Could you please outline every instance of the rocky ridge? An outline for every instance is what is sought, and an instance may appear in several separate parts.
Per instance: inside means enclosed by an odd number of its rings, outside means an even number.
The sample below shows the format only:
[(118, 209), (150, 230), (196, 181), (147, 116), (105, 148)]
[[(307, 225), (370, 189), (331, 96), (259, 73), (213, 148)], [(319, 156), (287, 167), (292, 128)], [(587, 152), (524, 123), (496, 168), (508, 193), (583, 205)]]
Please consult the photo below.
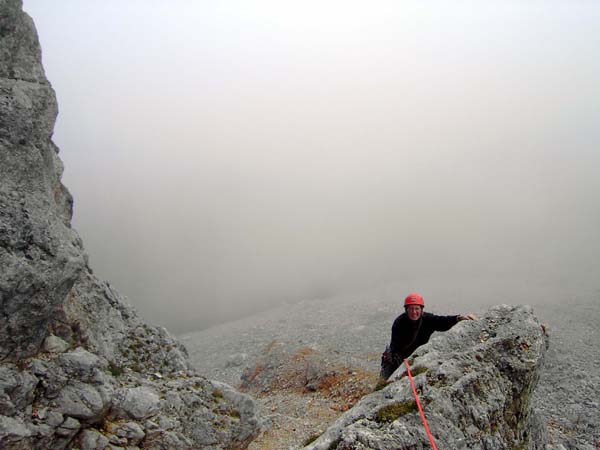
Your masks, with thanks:
[(112, 449), (245, 448), (258, 432), (253, 400), (225, 384), (205, 379), (189, 366), (186, 349), (165, 330), (147, 325), (110, 285), (97, 279), (89, 267), (81, 239), (71, 227), (72, 197), (61, 182), (63, 167), (51, 138), (57, 113), (55, 93), (45, 76), (41, 61), (41, 52), (33, 22), (22, 10), (21, 0), (3, 0), (0, 4), (0, 400), (0, 447), (10, 449)]

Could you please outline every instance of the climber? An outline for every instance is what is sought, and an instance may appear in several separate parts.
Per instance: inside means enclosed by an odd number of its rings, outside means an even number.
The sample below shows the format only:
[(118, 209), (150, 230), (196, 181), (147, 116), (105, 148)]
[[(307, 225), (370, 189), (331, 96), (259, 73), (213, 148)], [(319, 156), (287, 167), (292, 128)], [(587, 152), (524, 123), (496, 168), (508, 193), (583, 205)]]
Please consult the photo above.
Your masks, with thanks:
[(380, 377), (386, 381), (399, 366), (405, 358), (409, 356), (420, 346), (427, 343), (434, 331), (447, 331), (457, 323), (464, 320), (473, 320), (477, 318), (472, 314), (462, 315), (440, 316), (424, 312), (424, 300), (418, 293), (411, 293), (406, 297), (404, 304), (405, 312), (395, 319), (392, 328), (391, 342), (382, 355)]

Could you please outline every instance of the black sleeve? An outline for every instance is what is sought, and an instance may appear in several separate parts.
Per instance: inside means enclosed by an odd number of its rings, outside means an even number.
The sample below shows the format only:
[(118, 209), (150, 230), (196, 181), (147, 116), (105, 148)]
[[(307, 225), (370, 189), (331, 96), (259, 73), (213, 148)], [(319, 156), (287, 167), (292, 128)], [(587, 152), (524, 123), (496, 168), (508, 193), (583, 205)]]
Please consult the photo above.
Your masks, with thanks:
[(446, 331), (448, 330), (458, 323), (458, 315), (442, 316), (435, 315), (431, 314), (428, 319), (433, 330), (438, 331)]

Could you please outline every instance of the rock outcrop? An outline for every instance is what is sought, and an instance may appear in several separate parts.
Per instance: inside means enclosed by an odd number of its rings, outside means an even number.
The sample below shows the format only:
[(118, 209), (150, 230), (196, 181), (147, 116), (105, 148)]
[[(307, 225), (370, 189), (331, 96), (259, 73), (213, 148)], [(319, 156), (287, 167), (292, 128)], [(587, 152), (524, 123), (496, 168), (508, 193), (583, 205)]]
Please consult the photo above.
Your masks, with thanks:
[(41, 61), (41, 52), (33, 22), (23, 11), (20, 0), (1, 0), (0, 8), (0, 447), (10, 449), (61, 449), (148, 448), (152, 449), (203, 448), (243, 448), (257, 435), (258, 427), (252, 399), (224, 384), (208, 380), (191, 370), (185, 349), (163, 329), (148, 326), (111, 286), (95, 277), (89, 267), (81, 239), (71, 227), (72, 197), (61, 182), (62, 167), (57, 148), (51, 140), (57, 112), (55, 93), (45, 76)]
[[(410, 366), (429, 427), (439, 449), (544, 449), (545, 429), (531, 405), (533, 391), (538, 381), (547, 345), (547, 336), (529, 307), (501, 305), (493, 308), (480, 320), (460, 323), (448, 332), (434, 335), (430, 342), (416, 351), (409, 360)], [(390, 378), (391, 382), (382, 389), (363, 398), (357, 405), (342, 416), (322, 435), (305, 449), (309, 450), (386, 449), (404, 450), (431, 448), (419, 415), (403, 365)]]

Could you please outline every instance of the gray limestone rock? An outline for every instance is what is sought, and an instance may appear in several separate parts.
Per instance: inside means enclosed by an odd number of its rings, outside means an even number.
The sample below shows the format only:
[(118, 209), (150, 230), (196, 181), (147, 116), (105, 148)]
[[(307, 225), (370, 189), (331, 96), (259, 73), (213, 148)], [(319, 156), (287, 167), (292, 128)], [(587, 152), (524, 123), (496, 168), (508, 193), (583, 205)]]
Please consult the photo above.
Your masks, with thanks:
[(62, 438), (62, 443), (70, 441), (76, 434), (79, 430), (81, 426), (79, 421), (71, 417), (67, 417), (65, 420), (55, 431), (57, 435)]
[(82, 450), (104, 450), (109, 444), (109, 440), (102, 434), (99, 431), (91, 429), (87, 429), (80, 433), (79, 440), (79, 445)]
[(110, 400), (101, 394), (97, 388), (85, 383), (75, 381), (64, 388), (57, 399), (58, 410), (64, 415), (83, 420), (96, 419), (100, 419), (107, 412), (110, 405)]
[(32, 434), (24, 422), (18, 419), (4, 416), (0, 416), (0, 448), (21, 449), (27, 449), (31, 448), (32, 444), (31, 438)]
[[(144, 442), (144, 449), (155, 450), (186, 450), (194, 448), (194, 444), (182, 434), (177, 432), (167, 431), (160, 434), (160, 440), (153, 437), (147, 438)], [(199, 448), (206, 448), (201, 444), (195, 444)], [(214, 448), (213, 446), (208, 448)]]
[[(500, 450), (517, 448), (530, 449), (544, 449), (545, 429), (531, 407), (532, 394), (538, 380), (547, 344), (545, 336), (530, 307), (502, 305), (491, 309), (482, 319), (471, 322), (462, 322), (447, 332), (435, 335), (430, 342), (416, 351), (409, 360), (414, 379), (429, 427), (439, 448)], [(392, 384), (367, 396), (339, 419), (318, 439), (306, 448), (312, 450), (337, 449), (415, 449), (428, 448), (429, 443), (413, 397), (405, 367), (401, 366), (392, 377)]]
[(46, 418), (46, 423), (50, 426), (54, 428), (56, 428), (63, 423), (64, 419), (63, 415), (57, 411), (49, 411)]
[[(124, 447), (136, 448), (141, 441), (145, 448), (202, 448), (202, 443), (194, 438), (193, 427), (200, 420), (215, 438), (211, 448), (236, 448), (259, 433), (252, 405), (245, 405), (246, 397), (236, 397), (230, 388), (221, 400), (219, 409), (197, 415), (195, 405), (213, 405), (210, 389), (198, 389), (176, 409), (159, 398), (184, 385), (191, 391), (193, 385), (208, 386), (209, 381), (191, 372), (186, 349), (165, 330), (147, 325), (119, 293), (93, 275), (80, 238), (71, 227), (72, 197), (61, 182), (63, 167), (51, 138), (58, 109), (54, 91), (45, 76), (41, 61), (41, 51), (33, 21), (22, 10), (22, 0), (1, 0), (0, 5), (0, 268), (0, 447), (10, 449), (44, 449)], [(172, 425), (172, 429), (151, 429), (152, 435), (144, 430), (144, 419), (159, 414)], [(117, 434), (106, 435), (111, 408), (128, 419)], [(229, 415), (235, 407), (243, 411), (243, 416)]]
[(136, 422), (126, 422), (119, 425), (112, 430), (116, 435), (122, 437), (126, 438), (129, 444), (137, 444), (144, 438), (145, 434), (144, 430), (141, 425)]
[(11, 407), (21, 409), (32, 403), (34, 396), (34, 392), (39, 380), (33, 375), (25, 371), (20, 371), (15, 365), (5, 365), (0, 367), (0, 398), (0, 402), (4, 402), (7, 406), (3, 408), (0, 403), (0, 410), (5, 409), (3, 413), (5, 414), (9, 413), (5, 408), (11, 409)]
[(221, 392), (223, 396), (223, 401), (217, 410), (232, 418), (232, 422), (228, 431), (233, 439), (235, 435), (239, 445), (246, 446), (255, 436), (255, 431), (259, 426), (255, 411), (255, 405), (251, 398), (247, 395), (239, 392), (227, 384), (214, 381), (208, 382), (215, 389)]
[(71, 197), (61, 183), (62, 165), (57, 155), (57, 149), (51, 140), (57, 109), (54, 92), (44, 75), (36, 32), (31, 19), (21, 11), (21, 3), (17, 1), (0, 2), (0, 263), (3, 269), (0, 273), (0, 340), (3, 344), (0, 348), (0, 359), (14, 361), (37, 353), (49, 333), (52, 322), (60, 316), (60, 307), (86, 263), (79, 238), (69, 225), (71, 214)]
[(96, 371), (96, 369), (105, 369), (108, 365), (106, 361), (96, 355), (89, 352), (83, 348), (79, 347), (73, 351), (59, 355), (58, 360), (59, 363), (63, 369), (68, 375), (80, 378), (88, 379), (92, 377)]
[(5, 415), (10, 416), (14, 415), (15, 411), (15, 407), (10, 398), (6, 393), (0, 393), (0, 415)]
[(50, 353), (60, 353), (64, 352), (69, 348), (69, 344), (60, 338), (53, 335), (49, 335), (44, 341), (43, 347), (43, 351)]
[(122, 418), (128, 418), (140, 420), (149, 418), (158, 412), (160, 400), (157, 394), (147, 387), (137, 387), (133, 388), (124, 388), (117, 391), (114, 395), (112, 401), (113, 415)]

